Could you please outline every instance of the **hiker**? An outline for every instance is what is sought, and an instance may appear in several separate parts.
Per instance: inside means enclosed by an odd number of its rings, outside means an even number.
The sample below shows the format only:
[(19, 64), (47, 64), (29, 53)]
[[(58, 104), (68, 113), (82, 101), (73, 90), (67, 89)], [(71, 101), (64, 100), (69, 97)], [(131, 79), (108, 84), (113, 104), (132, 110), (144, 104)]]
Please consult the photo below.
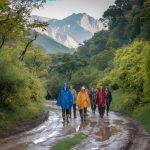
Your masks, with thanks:
[(94, 89), (93, 87), (89, 93), (90, 100), (91, 104), (91, 109), (94, 114), (95, 114), (96, 106), (96, 98), (95, 100), (96, 96), (96, 93)]
[(78, 93), (76, 101), (76, 104), (79, 110), (80, 115), (81, 119), (81, 121), (83, 121), (87, 115), (87, 107), (91, 106), (90, 105), (90, 100), (88, 95), (84, 86), (82, 86), (81, 89), (82, 90)]
[(50, 95), (49, 91), (47, 91), (47, 95), (45, 97), (46, 100), (50, 100), (51, 99), (51, 95)]
[(64, 83), (61, 88), (57, 99), (57, 105), (60, 106), (61, 106), (62, 110), (62, 116), (64, 124), (66, 120), (68, 124), (69, 122), (69, 111), (72, 106), (73, 102), (73, 98), (68, 86), (67, 83)]
[[(76, 118), (76, 101), (77, 93), (75, 89), (74, 90), (73, 86), (70, 86), (70, 90), (73, 98), (73, 110), (74, 118)], [(71, 108), (70, 110), (70, 119), (71, 117)]]
[(112, 95), (108, 87), (107, 87), (105, 91), (106, 95), (106, 107), (107, 117), (109, 113), (110, 102), (111, 104), (112, 99)]
[(105, 112), (106, 100), (105, 88), (102, 86), (99, 88), (98, 89), (96, 93), (96, 104), (98, 105), (98, 109), (100, 117), (103, 118)]

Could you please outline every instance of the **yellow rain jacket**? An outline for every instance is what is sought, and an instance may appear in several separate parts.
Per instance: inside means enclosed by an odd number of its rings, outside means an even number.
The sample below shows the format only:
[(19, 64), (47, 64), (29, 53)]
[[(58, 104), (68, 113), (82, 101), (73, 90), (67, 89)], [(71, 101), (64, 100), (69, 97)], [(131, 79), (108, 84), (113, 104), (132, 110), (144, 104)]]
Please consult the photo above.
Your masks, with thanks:
[(77, 96), (76, 103), (76, 104), (79, 109), (79, 110), (90, 106), (90, 100), (88, 95), (86, 91), (84, 92), (82, 92), (80, 91)]

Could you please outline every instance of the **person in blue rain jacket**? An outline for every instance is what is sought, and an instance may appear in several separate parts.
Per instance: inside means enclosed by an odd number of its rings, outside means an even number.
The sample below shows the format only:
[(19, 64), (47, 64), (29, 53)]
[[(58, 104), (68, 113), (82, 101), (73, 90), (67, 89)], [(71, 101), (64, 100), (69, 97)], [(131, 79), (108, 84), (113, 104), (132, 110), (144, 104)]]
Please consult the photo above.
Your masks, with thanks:
[(66, 120), (68, 124), (69, 120), (69, 111), (71, 108), (73, 104), (73, 98), (68, 86), (67, 83), (64, 83), (62, 86), (58, 95), (57, 101), (57, 105), (61, 107), (62, 109), (62, 115), (64, 123), (65, 123)]

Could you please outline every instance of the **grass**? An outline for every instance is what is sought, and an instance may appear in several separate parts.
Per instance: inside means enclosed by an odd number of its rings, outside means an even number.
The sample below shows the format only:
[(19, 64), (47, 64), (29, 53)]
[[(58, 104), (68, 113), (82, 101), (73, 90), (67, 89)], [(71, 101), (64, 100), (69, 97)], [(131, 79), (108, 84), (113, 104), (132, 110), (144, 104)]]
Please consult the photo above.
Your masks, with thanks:
[(122, 113), (128, 115), (128, 116), (133, 118), (142, 123), (146, 131), (148, 131), (150, 135), (150, 103), (143, 106), (139, 105), (138, 105), (133, 109), (135, 110), (131, 110), (130, 107), (130, 105), (126, 105), (125, 107), (124, 102), (127, 96), (128, 95), (124, 94), (122, 90), (117, 90), (112, 93), (113, 97), (113, 100), (111, 106), (111, 110)]
[(19, 123), (26, 119), (28, 119), (38, 116), (44, 111), (44, 107), (42, 103), (33, 103), (29, 104), (25, 107), (16, 107), (13, 111), (6, 108), (0, 108), (0, 130), (4, 129), (2, 130), (10, 129), (17, 126)]
[(123, 121), (121, 120), (113, 120), (113, 124), (120, 125), (124, 124), (123, 123)]
[(69, 150), (74, 146), (78, 144), (84, 139), (87, 137), (82, 133), (78, 133), (76, 134), (71, 138), (66, 138), (59, 141), (52, 147), (52, 150)]
[(147, 105), (146, 105), (142, 107), (135, 109), (135, 110), (132, 114), (133, 118), (134, 118), (140, 121), (144, 126), (146, 130), (150, 133), (150, 104), (149, 104)]

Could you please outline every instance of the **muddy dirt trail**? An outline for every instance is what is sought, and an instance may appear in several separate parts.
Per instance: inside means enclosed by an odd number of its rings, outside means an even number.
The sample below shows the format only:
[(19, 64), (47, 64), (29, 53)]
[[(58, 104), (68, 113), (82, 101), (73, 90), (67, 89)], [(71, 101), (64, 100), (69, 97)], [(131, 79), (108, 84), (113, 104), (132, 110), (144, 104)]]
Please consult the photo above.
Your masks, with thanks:
[(150, 150), (149, 136), (144, 130), (142, 126), (135, 121), (127, 117), (125, 117), (117, 113), (110, 112), (109, 116), (106, 116), (102, 119), (100, 119), (98, 113), (92, 114), (89, 108), (88, 115), (88, 121), (81, 123), (78, 112), (77, 115), (78, 117), (75, 119), (71, 119), (69, 124), (64, 125), (62, 124), (61, 109), (56, 106), (55, 103), (50, 102), (46, 102), (47, 107), (50, 111), (49, 112), (49, 119), (37, 127), (29, 131), (19, 134), (6, 138), (0, 140), (0, 150), (50, 150), (53, 145), (60, 139), (71, 136), (77, 132), (83, 132), (88, 137), (79, 144), (72, 148), (72, 150)]

